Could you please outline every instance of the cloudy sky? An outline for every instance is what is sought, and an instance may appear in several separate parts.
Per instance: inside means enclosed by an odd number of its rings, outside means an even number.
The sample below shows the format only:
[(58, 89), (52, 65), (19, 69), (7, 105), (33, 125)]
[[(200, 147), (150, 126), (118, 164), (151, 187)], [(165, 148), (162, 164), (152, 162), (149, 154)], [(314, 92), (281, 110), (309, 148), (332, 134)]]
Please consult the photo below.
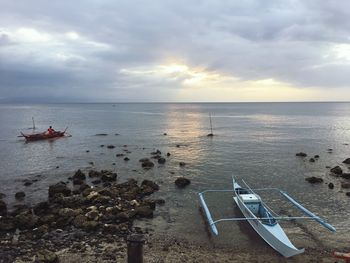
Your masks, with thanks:
[(36, 0), (0, 0), (0, 101), (79, 102), (179, 101), (183, 102), (204, 101), (350, 101), (350, 1), (294, 0), (148, 0), (133, 1), (103, 0), (64, 0), (58, 1)]

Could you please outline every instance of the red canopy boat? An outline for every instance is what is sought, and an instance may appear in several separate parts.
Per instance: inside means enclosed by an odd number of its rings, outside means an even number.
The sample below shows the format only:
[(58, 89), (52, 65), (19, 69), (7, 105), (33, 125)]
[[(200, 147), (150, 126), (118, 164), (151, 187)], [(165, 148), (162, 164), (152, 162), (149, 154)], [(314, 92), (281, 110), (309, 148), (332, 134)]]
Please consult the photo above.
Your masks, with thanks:
[(21, 132), (22, 136), (27, 140), (25, 141), (31, 141), (42, 140), (56, 138), (61, 137), (65, 137), (66, 131), (66, 130), (62, 131), (55, 131), (52, 133), (51, 134), (46, 132), (41, 133), (29, 134), (25, 134)]

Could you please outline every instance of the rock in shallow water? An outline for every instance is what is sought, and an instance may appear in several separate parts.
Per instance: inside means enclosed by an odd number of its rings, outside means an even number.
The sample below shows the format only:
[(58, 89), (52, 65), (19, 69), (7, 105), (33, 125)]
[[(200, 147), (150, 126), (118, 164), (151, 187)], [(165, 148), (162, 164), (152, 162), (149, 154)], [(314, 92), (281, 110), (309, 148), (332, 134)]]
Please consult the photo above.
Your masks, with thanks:
[(191, 181), (189, 179), (182, 177), (178, 178), (175, 181), (175, 185), (179, 188), (183, 188), (190, 184)]
[(348, 158), (344, 160), (343, 163), (348, 164), (350, 164), (350, 158)]
[(296, 153), (296, 156), (301, 157), (306, 157), (307, 155), (307, 154), (303, 152), (298, 152), (300, 153)]
[(313, 177), (309, 177), (305, 178), (305, 180), (312, 184), (317, 183), (322, 183), (323, 181), (323, 179), (322, 178), (311, 176)]
[(23, 199), (25, 197), (25, 193), (23, 192), (18, 192), (15, 194), (15, 198), (18, 199)]
[(340, 166), (336, 166), (334, 167), (329, 171), (332, 172), (333, 174), (340, 175), (343, 173), (343, 172)]

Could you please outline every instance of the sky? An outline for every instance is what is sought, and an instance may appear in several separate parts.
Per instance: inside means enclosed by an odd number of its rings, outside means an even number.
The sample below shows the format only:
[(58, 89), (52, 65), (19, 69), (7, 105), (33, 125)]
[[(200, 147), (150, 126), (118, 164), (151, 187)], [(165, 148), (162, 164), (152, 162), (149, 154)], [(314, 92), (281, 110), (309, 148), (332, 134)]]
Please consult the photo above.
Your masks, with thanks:
[(350, 101), (350, 1), (332, 0), (173, 0), (119, 0), (64, 0), (58, 1), (36, 0), (0, 0), (0, 102), (194, 102), (327, 101)]

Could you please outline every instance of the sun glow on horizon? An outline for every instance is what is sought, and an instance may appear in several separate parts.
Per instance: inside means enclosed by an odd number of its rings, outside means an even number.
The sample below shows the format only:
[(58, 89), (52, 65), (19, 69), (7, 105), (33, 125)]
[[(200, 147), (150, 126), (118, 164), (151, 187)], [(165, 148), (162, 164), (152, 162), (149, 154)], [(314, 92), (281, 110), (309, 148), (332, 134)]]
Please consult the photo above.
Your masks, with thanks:
[(146, 83), (150, 86), (159, 85), (159, 88), (169, 88), (163, 83), (172, 84), (172, 89), (176, 89), (177, 99), (181, 101), (298, 101), (313, 100), (317, 98), (321, 100), (333, 97), (332, 92), (322, 92), (322, 99), (319, 95), (321, 90), (316, 87), (307, 89), (295, 86), (289, 83), (283, 82), (273, 78), (267, 78), (255, 80), (247, 80), (241, 79), (233, 75), (224, 74), (201, 67), (192, 67), (188, 65), (179, 63), (168, 63), (170, 64), (150, 65), (126, 69), (121, 69), (119, 73), (132, 77), (134, 81), (141, 83)]

